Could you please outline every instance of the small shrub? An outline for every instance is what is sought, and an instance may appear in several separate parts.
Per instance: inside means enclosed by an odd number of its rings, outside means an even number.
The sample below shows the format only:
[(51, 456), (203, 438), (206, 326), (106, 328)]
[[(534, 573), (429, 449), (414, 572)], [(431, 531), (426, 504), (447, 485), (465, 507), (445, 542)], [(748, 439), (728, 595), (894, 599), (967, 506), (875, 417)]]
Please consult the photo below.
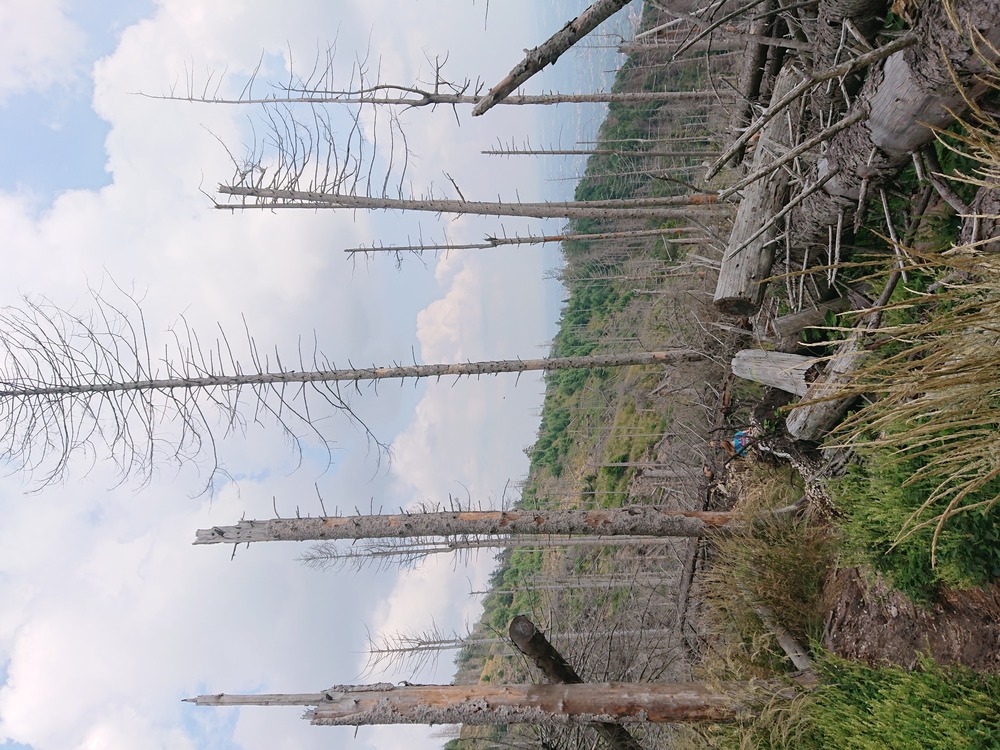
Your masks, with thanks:
[[(927, 461), (922, 453), (906, 452), (894, 454), (887, 448), (868, 448), (864, 466), (851, 466), (847, 475), (830, 486), (837, 506), (844, 514), (841, 524), (845, 546), (857, 561), (870, 564), (885, 575), (898, 588), (918, 602), (932, 600), (942, 584), (961, 589), (985, 585), (1000, 577), (1000, 505), (985, 505), (953, 515), (942, 527), (936, 541), (936, 559), (931, 561), (936, 524), (931, 521), (938, 512), (928, 501), (942, 482), (942, 478), (923, 472)], [(966, 497), (968, 504), (995, 498), (1000, 494), (1000, 477), (980, 486)]]

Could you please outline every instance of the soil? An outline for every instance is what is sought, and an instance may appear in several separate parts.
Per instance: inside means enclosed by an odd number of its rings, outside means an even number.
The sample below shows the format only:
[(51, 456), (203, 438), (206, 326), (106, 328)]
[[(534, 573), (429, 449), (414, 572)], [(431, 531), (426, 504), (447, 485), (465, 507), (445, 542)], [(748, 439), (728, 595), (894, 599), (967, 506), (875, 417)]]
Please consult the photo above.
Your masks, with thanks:
[(824, 646), (838, 655), (875, 664), (892, 663), (909, 669), (917, 665), (922, 655), (927, 655), (940, 665), (961, 664), (980, 672), (1000, 674), (1000, 581), (983, 590), (945, 592), (940, 602), (926, 607), (914, 604), (901, 592), (891, 589), (882, 577), (869, 571), (853, 568), (836, 570), (827, 582), (827, 600), (832, 603), (826, 622)]

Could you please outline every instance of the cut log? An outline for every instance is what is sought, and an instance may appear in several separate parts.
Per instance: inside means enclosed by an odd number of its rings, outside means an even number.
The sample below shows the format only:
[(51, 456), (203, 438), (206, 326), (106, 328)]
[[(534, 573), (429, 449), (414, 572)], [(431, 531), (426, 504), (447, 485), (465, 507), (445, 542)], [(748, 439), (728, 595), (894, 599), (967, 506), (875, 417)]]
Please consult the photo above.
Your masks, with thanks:
[[(989, 63), (983, 60), (970, 43), (970, 37), (981, 51), (995, 62), (1000, 44), (1000, 0), (954, 0), (950, 3), (922, 2), (915, 30), (921, 42), (888, 57), (880, 70), (872, 70), (852, 108), (866, 111), (868, 116), (835, 136), (817, 167), (818, 177), (836, 173), (822, 189), (804, 201), (791, 221), (792, 245), (800, 249), (819, 244), (826, 246), (829, 229), (843, 215), (843, 226), (848, 226), (864, 190), (870, 191), (893, 176), (910, 161), (910, 154), (933, 139), (933, 127), (943, 128), (968, 109), (966, 96), (975, 100), (988, 89), (980, 76), (988, 75)], [(960, 26), (956, 29), (949, 17), (947, 5), (951, 6)], [(958, 90), (956, 80), (966, 91)]]
[[(762, 233), (758, 231), (779, 211), (786, 201), (788, 190), (788, 173), (782, 168), (745, 188), (722, 263), (714, 298), (715, 306), (724, 313), (741, 316), (752, 315), (760, 308), (766, 280), (770, 274), (779, 227), (775, 225)], [(756, 172), (773, 162), (791, 147), (797, 134), (799, 106), (789, 108), (788, 117), (776, 117), (763, 128), (754, 154), (752, 170)], [(801, 72), (787, 64), (778, 75), (771, 100), (778, 101), (789, 93), (803, 78)]]
[(843, 312), (851, 307), (851, 300), (844, 295), (800, 311), (783, 316), (773, 321), (772, 326), (776, 334), (783, 338), (797, 335), (807, 328), (824, 324), (828, 312), (838, 313)]
[(810, 383), (817, 378), (822, 360), (818, 358), (789, 353), (758, 350), (744, 350), (737, 353), (732, 362), (733, 375), (804, 397), (808, 391)]

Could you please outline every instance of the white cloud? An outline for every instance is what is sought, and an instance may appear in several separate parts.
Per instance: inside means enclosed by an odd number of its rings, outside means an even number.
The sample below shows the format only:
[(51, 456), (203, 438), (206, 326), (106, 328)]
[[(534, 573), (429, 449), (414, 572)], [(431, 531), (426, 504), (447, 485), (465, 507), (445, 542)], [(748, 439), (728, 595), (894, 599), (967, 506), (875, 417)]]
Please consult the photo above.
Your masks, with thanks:
[[(397, 506), (469, 491), (474, 502), (490, 503), (525, 467), (522, 449), (532, 438), (540, 386), (537, 376), (460, 382), (363, 390), (358, 407), (383, 438), (393, 440), (397, 459), (391, 472), (375, 471), (361, 435), (345, 425), (333, 468), (323, 475), (316, 450), (307, 450), (305, 468), (289, 476), (291, 457), (281, 436), (252, 425), (247, 438), (223, 442), (223, 458), (243, 479), (214, 498), (190, 498), (199, 485), (193, 472), (165, 470), (141, 493), (129, 485), (107, 492), (116, 478), (100, 458), (90, 476), (30, 497), (14, 477), (0, 483), (4, 522), (0, 530), (0, 664), (6, 662), (7, 682), (0, 690), (0, 738), (30, 743), (38, 750), (68, 748), (323, 748), (351, 732), (310, 728), (297, 711), (196, 709), (178, 701), (196, 692), (313, 690), (356, 679), (365, 625), (386, 631), (433, 620), (459, 630), (475, 614), (465, 575), (481, 580), (490, 564), (489, 552), (467, 574), (440, 558), (405, 576), (318, 572), (301, 567), (294, 545), (257, 545), (229, 561), (230, 549), (189, 546), (195, 529), (251, 517), (320, 513), (313, 483), (317, 478), (328, 510)], [(211, 191), (231, 166), (217, 139), (236, 144), (246, 131), (243, 109), (150, 101), (129, 92), (162, 92), (186, 69), (247, 75), (265, 49), (271, 66), (287, 64), (287, 48), (304, 61), (339, 26), (341, 54), (350, 61), (353, 43), (378, 24), (372, 43), (385, 51), (386, 75), (426, 69), (423, 54), (453, 49), (452, 67), (476, 76), (478, 59), (501, 69), (522, 45), (523, 18), (535, 8), (526, 0), (492, 8), (489, 32), (482, 31), (482, 5), (372, 2), (352, 9), (318, 0), (296, 4), (296, 13), (271, 2), (165, 0), (152, 17), (125, 29), (114, 52), (94, 65), (94, 107), (111, 127), (106, 144), (110, 186), (62, 193), (51, 206), (38, 207), (22, 195), (0, 195), (7, 265), (0, 281), (0, 302), (16, 305), (19, 293), (45, 293), (62, 305), (87, 306), (86, 286), (111, 278), (142, 295), (152, 342), (163, 342), (167, 327), (181, 312), (209, 341), (219, 320), (239, 339), (244, 314), (262, 353), (281, 347), (287, 364), (300, 348), (310, 357), (314, 329), (321, 349), (340, 365), (409, 360), (412, 345), (421, 361), (540, 355), (544, 291), (534, 284), (546, 266), (530, 249), (407, 262), (400, 273), (384, 259), (354, 267), (340, 256), (343, 245), (400, 240), (417, 226), (468, 241), (499, 230), (495, 220), (297, 212), (229, 214), (213, 211), (200, 189)], [(530, 112), (506, 110), (457, 125), (448, 111), (407, 114), (409, 145), (420, 154), (411, 175), (416, 191), (451, 174), (470, 198), (540, 191), (538, 166), (470, 158), (502, 133), (530, 132), (537, 124)], [(36, 41), (51, 59), (75, 66), (73, 35), (54, 19)], [(361, 734), (382, 748), (400, 746), (388, 730)], [(408, 728), (407, 747), (441, 745)], [(43, 87), (57, 80), (20, 77), (18, 86)], [(11, 78), (0, 49), (0, 96)], [(5, 3), (0, 14), (22, 12), (28, 3)], [(61, 6), (36, 2), (31, 6), (56, 14)], [(510, 232), (524, 224), (504, 221)]]
[(0, 6), (0, 103), (13, 94), (30, 90), (42, 90), (54, 85), (67, 83), (73, 80), (81, 73), (80, 66), (84, 43), (84, 34), (65, 14), (65, 3), (61, 0), (5, 0)]

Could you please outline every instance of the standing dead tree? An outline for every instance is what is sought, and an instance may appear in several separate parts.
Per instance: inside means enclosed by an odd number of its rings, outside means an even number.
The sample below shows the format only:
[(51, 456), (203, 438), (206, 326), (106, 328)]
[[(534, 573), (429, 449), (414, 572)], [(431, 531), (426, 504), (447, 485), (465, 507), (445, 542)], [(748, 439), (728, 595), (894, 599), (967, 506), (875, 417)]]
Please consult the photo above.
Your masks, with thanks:
[(628, 4), (632, 0), (598, 0), (541, 45), (526, 51), (526, 56), (507, 76), (487, 92), (472, 110), (472, 116), (479, 116), (502, 101), (518, 87), (547, 66), (556, 62), (560, 56), (607, 19)]
[(611, 721), (629, 724), (704, 721), (733, 721), (745, 710), (740, 694), (744, 685), (709, 686), (703, 683), (656, 684), (600, 683), (549, 685), (413, 685), (397, 686), (390, 683), (377, 683), (370, 685), (340, 685), (312, 694), (203, 695), (184, 701), (203, 706), (313, 706), (303, 717), (315, 725), (450, 724), (486, 725), (520, 723), (562, 725)]
[[(520, 615), (512, 620), (509, 627), (509, 637), (519, 651), (530, 659), (551, 684), (583, 684), (583, 679), (526, 616)], [(610, 721), (600, 721), (592, 724), (593, 729), (615, 750), (642, 750), (642, 746), (625, 727)]]
[(147, 325), (139, 306), (129, 298), (130, 312), (97, 295), (93, 312), (74, 314), (45, 301), (26, 301), (23, 307), (0, 310), (0, 420), (0, 450), (6, 459), (39, 476), (41, 485), (62, 479), (77, 454), (94, 462), (105, 451), (123, 478), (135, 474), (148, 481), (158, 461), (195, 464), (207, 456), (211, 464), (209, 483), (220, 469), (215, 437), (220, 425), (224, 435), (245, 431), (249, 424), (273, 421), (298, 449), (305, 434), (329, 449), (335, 441), (319, 426), (332, 409), (357, 424), (383, 455), (386, 448), (355, 413), (340, 384), (393, 379), (479, 375), (577, 367), (606, 367), (698, 361), (705, 355), (687, 350), (562, 358), (338, 369), (314, 344), (311, 352), (301, 350), (290, 362), (276, 352), (262, 351), (248, 331), (242, 359), (224, 332), (212, 343), (205, 342), (183, 321), (168, 332), (168, 344), (161, 354), (154, 354), (147, 339)]
[(475, 249), (489, 249), (503, 246), (560, 243), (566, 241), (599, 242), (649, 237), (662, 237), (695, 231), (693, 227), (664, 227), (664, 228), (640, 230), (625, 230), (616, 232), (576, 233), (571, 232), (555, 235), (534, 235), (505, 237), (486, 236), (484, 243), (458, 244), (420, 244), (400, 246), (378, 246), (347, 248), (343, 251), (350, 255), (370, 253), (399, 253), (409, 252), (418, 253), (430, 251), (445, 251)]
[(195, 544), (244, 543), (274, 541), (307, 541), (502, 535), (579, 535), (604, 537), (665, 536), (701, 536), (723, 527), (731, 521), (731, 514), (723, 512), (667, 510), (653, 506), (637, 506), (592, 510), (524, 510), (476, 511), (466, 510), (404, 513), (392, 515), (363, 515), (289, 519), (245, 520), (231, 526), (220, 526), (197, 530)]

